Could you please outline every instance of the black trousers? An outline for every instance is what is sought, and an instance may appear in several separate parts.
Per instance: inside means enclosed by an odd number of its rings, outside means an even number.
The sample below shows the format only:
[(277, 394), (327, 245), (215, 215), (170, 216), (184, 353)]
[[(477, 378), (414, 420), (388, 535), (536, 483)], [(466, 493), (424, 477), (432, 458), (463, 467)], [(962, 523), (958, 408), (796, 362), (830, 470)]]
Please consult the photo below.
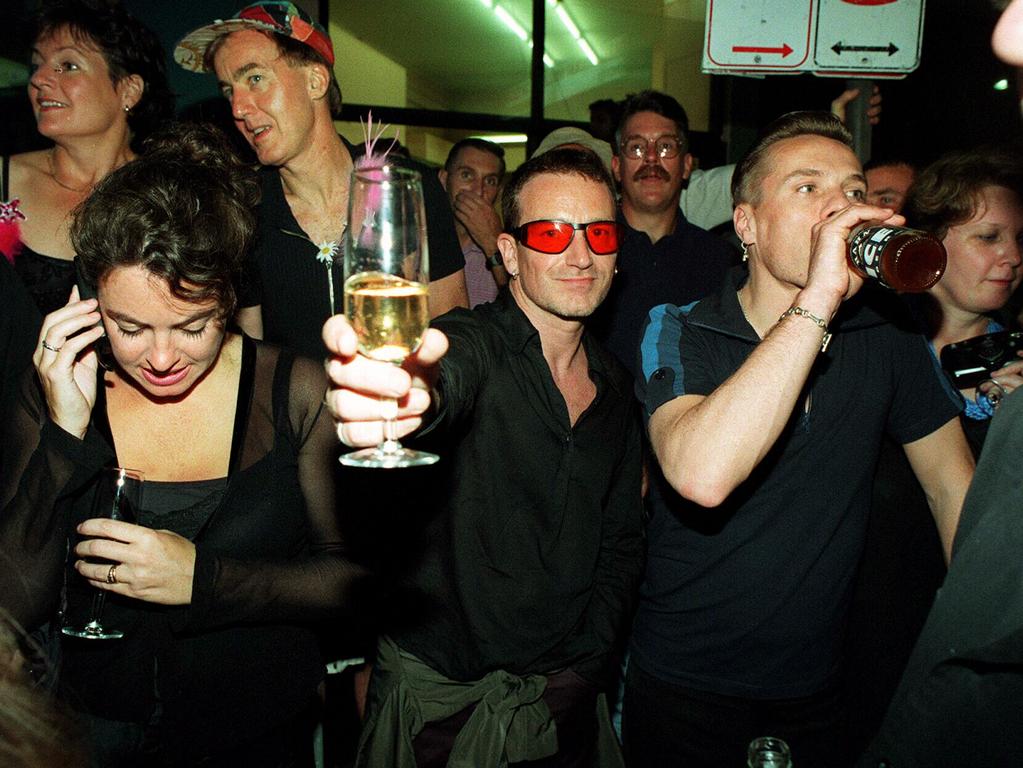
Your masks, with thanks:
[(790, 747), (795, 768), (846, 768), (853, 763), (852, 757), (846, 754), (844, 712), (838, 692), (828, 691), (804, 698), (777, 700), (751, 700), (698, 691), (667, 683), (643, 672), (634, 661), (628, 667), (623, 705), (622, 732), (627, 765), (631, 768), (721, 768), (746, 765), (746, 751), (750, 741), (759, 736), (773, 736), (783, 738)]

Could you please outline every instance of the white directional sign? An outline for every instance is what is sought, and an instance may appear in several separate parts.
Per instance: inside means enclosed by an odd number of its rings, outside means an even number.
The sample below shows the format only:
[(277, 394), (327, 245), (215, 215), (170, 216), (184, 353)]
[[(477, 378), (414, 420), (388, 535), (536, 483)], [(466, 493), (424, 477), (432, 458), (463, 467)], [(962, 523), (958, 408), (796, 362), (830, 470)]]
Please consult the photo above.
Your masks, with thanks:
[(738, 69), (750, 71), (803, 70), (811, 59), (810, 54), (816, 20), (813, 0), (708, 0), (707, 32), (703, 69)]
[(898, 0), (886, 2), (860, 3), (845, 0), (838, 2), (821, 2), (817, 17), (816, 45), (814, 51), (814, 68), (820, 70), (841, 70), (845, 72), (911, 72), (918, 66), (922, 39), (923, 15), (923, 0)]
[(919, 65), (925, 0), (707, 0), (706, 38), (703, 54), (703, 72), (719, 73), (778, 74), (810, 71), (822, 76), (903, 77)]

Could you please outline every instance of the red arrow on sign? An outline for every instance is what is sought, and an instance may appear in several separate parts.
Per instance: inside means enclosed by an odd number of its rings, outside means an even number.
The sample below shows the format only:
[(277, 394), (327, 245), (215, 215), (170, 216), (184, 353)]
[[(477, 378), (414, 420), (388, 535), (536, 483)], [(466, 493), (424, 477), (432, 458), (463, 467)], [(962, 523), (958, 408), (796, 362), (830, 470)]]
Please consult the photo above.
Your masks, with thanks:
[(733, 46), (732, 51), (736, 53), (758, 53), (781, 54), (782, 58), (786, 57), (794, 51), (786, 42), (780, 47), (766, 47), (744, 46)]

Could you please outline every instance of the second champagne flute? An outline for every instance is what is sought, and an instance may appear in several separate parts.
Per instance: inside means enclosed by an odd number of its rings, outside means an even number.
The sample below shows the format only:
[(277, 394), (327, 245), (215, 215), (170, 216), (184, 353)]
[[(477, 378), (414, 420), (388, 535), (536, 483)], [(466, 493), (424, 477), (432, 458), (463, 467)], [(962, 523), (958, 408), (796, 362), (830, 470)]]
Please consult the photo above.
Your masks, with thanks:
[[(139, 471), (117, 467), (102, 469), (93, 500), (92, 518), (106, 518), (134, 523), (141, 501), (143, 475)], [(69, 636), (85, 639), (118, 639), (124, 636), (123, 631), (105, 626), (101, 621), (106, 598), (106, 590), (94, 589), (88, 621), (82, 627), (66, 626), (62, 627), (62, 633)], [(109, 563), (112, 572), (117, 563)]]
[[(360, 353), (369, 358), (399, 365), (416, 349), (429, 324), (427, 230), (421, 179), (417, 171), (385, 165), (355, 169), (350, 189), (348, 224), (344, 240), (344, 312), (358, 335)], [(398, 409), (397, 403), (391, 399), (384, 401), (387, 414), (384, 439), (378, 446), (342, 455), (340, 461), (344, 465), (375, 468), (392, 468), (432, 464), (439, 459), (436, 455), (403, 447), (394, 435), (394, 422)]]

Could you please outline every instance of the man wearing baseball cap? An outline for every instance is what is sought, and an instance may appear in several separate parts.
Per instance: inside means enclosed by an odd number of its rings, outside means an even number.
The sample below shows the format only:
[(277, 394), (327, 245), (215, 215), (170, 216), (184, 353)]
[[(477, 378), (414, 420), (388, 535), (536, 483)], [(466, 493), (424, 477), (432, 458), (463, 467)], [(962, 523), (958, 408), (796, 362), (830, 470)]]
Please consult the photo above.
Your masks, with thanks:
[[(292, 2), (267, 1), (246, 6), (228, 20), (217, 20), (186, 35), (174, 49), (175, 61), (192, 72), (215, 72), (222, 93), (229, 101), (234, 122), (261, 162), (262, 203), (260, 207), (257, 240), (240, 297), (239, 322), (248, 333), (316, 357), (324, 356), (320, 332), (325, 319), (341, 309), (343, 276), (337, 255), (345, 228), (351, 171), (361, 151), (337, 134), (332, 123), (341, 106), (341, 94), (333, 70), (334, 50), (327, 32)], [(461, 256), (451, 211), (435, 173), (412, 161), (399, 160), (423, 173), (431, 263), (430, 305), (433, 315), (467, 304)]]

